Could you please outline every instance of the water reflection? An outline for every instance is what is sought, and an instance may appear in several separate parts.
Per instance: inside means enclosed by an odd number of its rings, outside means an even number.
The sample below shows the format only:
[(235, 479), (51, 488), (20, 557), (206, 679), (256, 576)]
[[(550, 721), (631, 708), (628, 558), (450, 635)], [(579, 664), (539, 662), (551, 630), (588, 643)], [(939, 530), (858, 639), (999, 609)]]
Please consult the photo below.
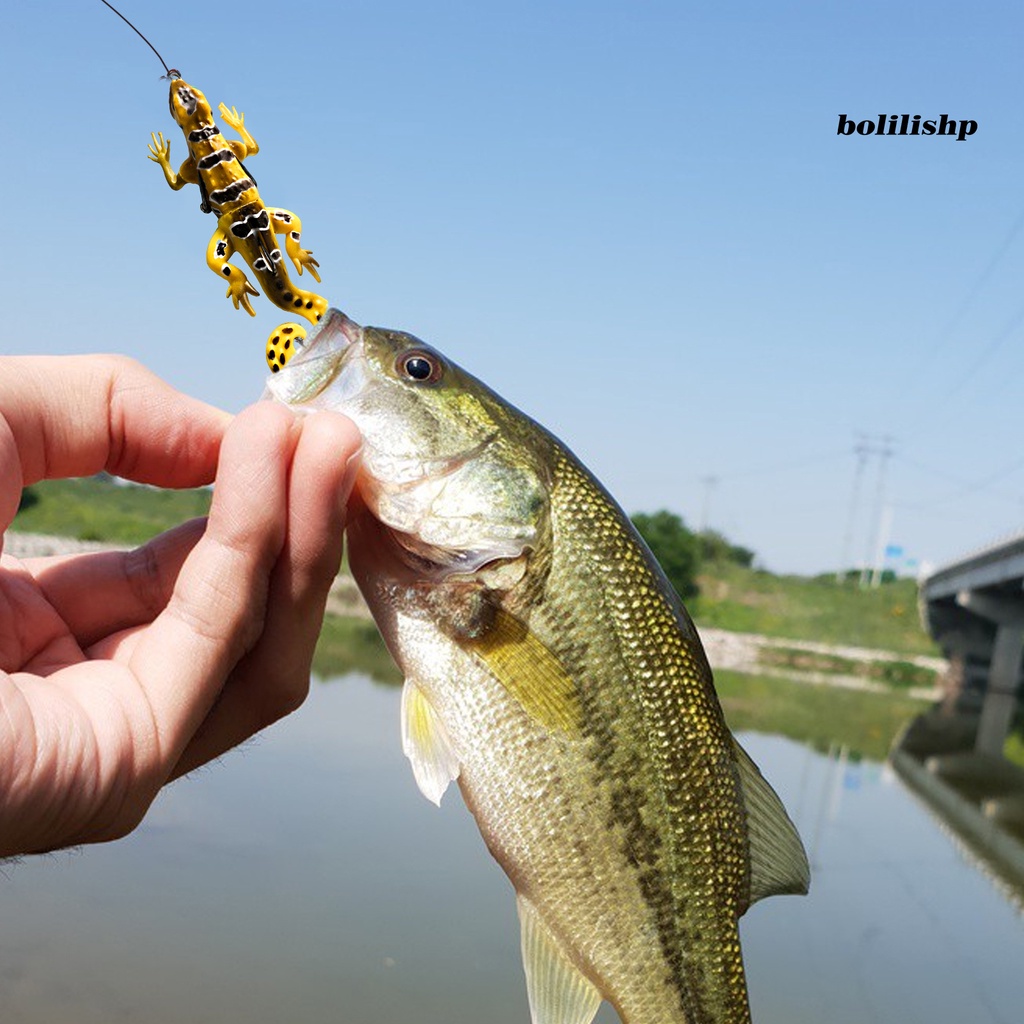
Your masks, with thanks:
[[(438, 812), (419, 795), (398, 744), (398, 691), (350, 677), (315, 688), (306, 708), (239, 753), (164, 792), (143, 828), (125, 842), (8, 865), (0, 882), (0, 1019), (11, 1024), (143, 1022), (350, 1022), (354, 1024), (525, 1024), (529, 1019), (518, 956), (518, 930), (511, 887), (486, 853), (471, 819), (454, 793)], [(1016, 1022), (1020, 1018), (1024, 923), (985, 878), (963, 862), (930, 818), (879, 763), (826, 755), (783, 738), (748, 734), (743, 741), (779, 790), (804, 834), (816, 868), (811, 897), (771, 899), (755, 906), (744, 920), (743, 935), (755, 1021), (759, 1024)], [(606, 1006), (597, 1019), (609, 1024), (616, 1018)]]

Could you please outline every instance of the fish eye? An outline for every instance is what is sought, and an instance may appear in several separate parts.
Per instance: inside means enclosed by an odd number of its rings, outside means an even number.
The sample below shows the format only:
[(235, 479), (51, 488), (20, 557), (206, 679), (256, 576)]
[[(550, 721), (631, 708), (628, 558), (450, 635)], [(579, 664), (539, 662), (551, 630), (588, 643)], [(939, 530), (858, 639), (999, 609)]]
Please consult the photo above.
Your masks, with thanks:
[(442, 376), (442, 366), (437, 356), (432, 353), (420, 350), (416, 350), (399, 355), (397, 367), (401, 376), (416, 383), (431, 384), (436, 383)]

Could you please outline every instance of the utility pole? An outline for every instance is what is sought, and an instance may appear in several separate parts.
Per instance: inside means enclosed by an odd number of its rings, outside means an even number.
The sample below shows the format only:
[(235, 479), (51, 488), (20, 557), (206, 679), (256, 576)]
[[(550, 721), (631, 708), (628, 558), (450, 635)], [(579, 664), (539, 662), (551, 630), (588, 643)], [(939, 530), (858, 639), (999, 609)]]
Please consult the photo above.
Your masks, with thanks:
[[(883, 534), (888, 532), (884, 522), (885, 514), (885, 489), (887, 464), (894, 451), (890, 444), (895, 440), (890, 434), (881, 436), (880, 446), (872, 449), (872, 453), (879, 455), (879, 466), (876, 487), (874, 516), (875, 526), (866, 553), (860, 579), (860, 587), (864, 590), (869, 584), (869, 578), (872, 586), (877, 586), (881, 577), (881, 561), (885, 549), (881, 547)], [(869, 568), (873, 562), (874, 572)]]
[(705, 491), (702, 508), (699, 532), (701, 534), (706, 533), (708, 529), (710, 507), (712, 492), (719, 482), (719, 477), (713, 475), (709, 475), (701, 478), (701, 482), (705, 485)]
[(844, 582), (849, 560), (855, 522), (864, 470), (868, 456), (871, 450), (867, 442), (867, 435), (858, 432), (854, 452), (857, 458), (848, 514), (841, 555), (836, 572), (836, 581), (838, 585)]
[(870, 585), (873, 590), (880, 585), (883, 570), (885, 557), (885, 551), (889, 543), (893, 518), (893, 509), (891, 505), (885, 505), (879, 525), (874, 566), (871, 577)]

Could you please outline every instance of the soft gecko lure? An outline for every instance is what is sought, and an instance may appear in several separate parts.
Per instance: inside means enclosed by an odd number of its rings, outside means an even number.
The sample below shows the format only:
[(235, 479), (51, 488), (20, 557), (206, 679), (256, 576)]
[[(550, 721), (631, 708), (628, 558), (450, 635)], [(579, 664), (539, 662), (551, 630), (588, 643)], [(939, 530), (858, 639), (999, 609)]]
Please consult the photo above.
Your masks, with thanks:
[[(218, 106), (223, 121), (240, 135), (240, 141), (226, 140), (213, 118), (212, 108), (201, 91), (184, 81), (179, 71), (169, 67), (149, 40), (106, 0), (101, 0), (145, 41), (161, 61), (170, 84), (169, 111), (185, 137), (188, 156), (175, 173), (170, 162), (170, 143), (161, 132), (153, 133), (149, 158), (160, 165), (169, 186), (176, 191), (189, 183), (199, 185), (203, 213), (215, 213), (218, 223), (207, 248), (206, 261), (211, 270), (228, 283), (227, 296), (235, 306), (255, 317), (250, 297), (260, 295), (242, 271), (228, 261), (236, 251), (242, 255), (272, 303), (315, 324), (329, 307), (326, 298), (297, 287), (289, 278), (276, 235), (285, 237), (285, 250), (300, 276), (305, 269), (319, 283), (318, 263), (301, 244), (301, 220), (287, 209), (267, 207), (259, 195), (255, 181), (241, 161), (259, 152), (258, 144), (246, 128), (243, 115), (222, 103)], [(307, 335), (304, 325), (286, 322), (272, 332), (266, 346), (266, 361), (274, 373), (282, 368)]]

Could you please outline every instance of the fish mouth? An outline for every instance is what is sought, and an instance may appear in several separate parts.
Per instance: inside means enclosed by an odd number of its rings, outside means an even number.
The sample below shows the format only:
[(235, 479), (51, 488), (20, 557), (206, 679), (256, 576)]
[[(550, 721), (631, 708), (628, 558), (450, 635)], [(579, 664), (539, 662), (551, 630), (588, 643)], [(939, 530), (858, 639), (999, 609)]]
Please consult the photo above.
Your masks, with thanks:
[(311, 358), (319, 358), (327, 351), (336, 352), (344, 350), (350, 345), (359, 344), (362, 339), (362, 327), (338, 309), (332, 307), (327, 310), (320, 320), (309, 332), (293, 359), (293, 363), (300, 364)]
[(363, 329), (338, 309), (330, 308), (312, 329), (285, 366), (268, 379), (265, 395), (276, 399), (288, 405), (302, 405), (311, 401), (333, 381), (350, 355), (362, 347)]

